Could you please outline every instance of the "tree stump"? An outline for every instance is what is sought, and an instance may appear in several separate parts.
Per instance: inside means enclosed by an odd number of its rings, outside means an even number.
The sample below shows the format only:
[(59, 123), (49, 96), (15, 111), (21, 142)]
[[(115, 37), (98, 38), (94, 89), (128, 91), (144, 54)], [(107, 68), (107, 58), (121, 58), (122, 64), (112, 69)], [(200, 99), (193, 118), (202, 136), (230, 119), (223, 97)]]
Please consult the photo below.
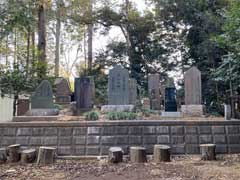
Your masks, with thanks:
[(20, 144), (16, 144), (8, 146), (7, 150), (8, 152), (9, 158), (9, 162), (13, 163), (16, 162), (20, 161)]
[(201, 146), (200, 144), (201, 158), (203, 160), (216, 160), (216, 154), (215, 149), (216, 151), (216, 145), (214, 144), (202, 144)]
[(21, 153), (21, 162), (24, 163), (33, 163), (36, 159), (36, 153), (37, 155), (36, 149), (25, 149), (27, 150), (23, 150)]
[(170, 162), (170, 150), (171, 148), (169, 146), (165, 145), (154, 145), (154, 161), (155, 163), (164, 162)]
[(40, 147), (39, 149), (37, 161), (37, 165), (44, 165), (53, 164), (55, 160), (56, 148), (50, 147)]
[(130, 161), (134, 163), (140, 163), (147, 162), (146, 149), (147, 148), (141, 147), (130, 147)]
[(7, 160), (7, 152), (6, 148), (0, 148), (0, 164), (2, 164), (6, 162)]
[(118, 163), (123, 162), (123, 151), (121, 147), (111, 147), (109, 150), (109, 161), (112, 163)]

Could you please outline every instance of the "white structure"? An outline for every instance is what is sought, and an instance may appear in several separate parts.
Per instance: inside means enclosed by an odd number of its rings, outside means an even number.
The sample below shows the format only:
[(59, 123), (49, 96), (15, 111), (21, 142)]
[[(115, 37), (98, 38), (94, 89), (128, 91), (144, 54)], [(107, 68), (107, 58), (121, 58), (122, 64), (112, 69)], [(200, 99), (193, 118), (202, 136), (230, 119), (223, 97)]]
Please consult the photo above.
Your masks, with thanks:
[(0, 123), (3, 122), (7, 122), (12, 121), (13, 115), (13, 100), (14, 102), (13, 98), (6, 97), (2, 98), (0, 96)]

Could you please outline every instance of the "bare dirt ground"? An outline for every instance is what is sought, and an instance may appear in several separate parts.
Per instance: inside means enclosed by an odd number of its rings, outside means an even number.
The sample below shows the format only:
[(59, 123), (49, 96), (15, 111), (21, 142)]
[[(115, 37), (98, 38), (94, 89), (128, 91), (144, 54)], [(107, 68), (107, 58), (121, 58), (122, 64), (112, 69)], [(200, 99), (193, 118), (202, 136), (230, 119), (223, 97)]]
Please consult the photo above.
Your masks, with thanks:
[(0, 179), (3, 180), (240, 180), (240, 155), (227, 155), (218, 157), (218, 161), (210, 162), (201, 161), (198, 156), (174, 157), (171, 162), (156, 164), (150, 162), (142, 164), (134, 164), (127, 162), (119, 164), (110, 164), (105, 160), (58, 160), (53, 166), (39, 167), (33, 164), (33, 165), (9, 164), (0, 165)]

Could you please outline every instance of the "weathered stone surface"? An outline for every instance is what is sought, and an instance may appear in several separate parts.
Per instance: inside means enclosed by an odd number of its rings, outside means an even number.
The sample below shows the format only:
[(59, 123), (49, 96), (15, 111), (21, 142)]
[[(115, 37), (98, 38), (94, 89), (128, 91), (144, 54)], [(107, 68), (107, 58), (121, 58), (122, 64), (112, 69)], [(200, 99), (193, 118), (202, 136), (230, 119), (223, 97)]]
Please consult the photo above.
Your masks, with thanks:
[(123, 126), (121, 127), (116, 127), (116, 133), (122, 135), (123, 134), (124, 135), (128, 134), (128, 127), (127, 126)]
[(50, 128), (44, 128), (45, 130), (45, 135), (49, 136), (53, 135), (57, 135), (58, 133), (58, 129), (53, 127), (48, 127)]
[(90, 145), (95, 145), (100, 143), (100, 136), (88, 136), (87, 139), (87, 144)]
[(147, 126), (143, 127), (143, 133), (146, 134), (155, 134), (156, 130), (156, 127), (154, 126)]
[(156, 144), (157, 142), (157, 137), (153, 135), (149, 136), (144, 136), (143, 139), (143, 143), (144, 145), (151, 144)]
[(86, 150), (86, 155), (99, 155), (100, 150), (99, 146), (88, 146)]
[(157, 137), (157, 143), (160, 144), (169, 144), (170, 143), (170, 139), (169, 135), (161, 135)]
[(4, 128), (3, 135), (6, 136), (15, 136), (16, 134), (16, 130), (18, 129), (14, 128)]
[(160, 88), (160, 78), (159, 74), (150, 74), (148, 77), (148, 92), (150, 100), (150, 108), (154, 110), (161, 110), (161, 105)]
[(59, 135), (62, 136), (71, 136), (72, 134), (72, 128), (59, 128)]
[(137, 81), (135, 79), (131, 78), (129, 80), (129, 104), (134, 105), (138, 104), (137, 103)]
[(177, 110), (176, 92), (176, 88), (175, 87), (171, 87), (169, 88), (165, 88), (165, 101), (164, 99), (165, 107), (165, 112), (176, 112)]
[(200, 126), (199, 129), (199, 133), (202, 134), (211, 134), (212, 132), (212, 128), (209, 126)]
[(34, 146), (39, 146), (43, 145), (44, 139), (45, 138), (39, 137), (31, 137), (30, 140), (29, 145)]
[(105, 145), (111, 145), (115, 144), (115, 137), (113, 136), (102, 136), (101, 141), (102, 144)]
[(239, 126), (226, 126), (227, 133), (230, 134), (236, 134), (240, 133), (240, 129)]
[(59, 103), (70, 103), (71, 101), (71, 95), (72, 93), (70, 88), (70, 84), (68, 80), (64, 78), (58, 78), (58, 80), (57, 78), (55, 82), (56, 88), (56, 102)]
[(85, 146), (77, 146), (73, 148), (73, 154), (79, 156), (85, 155), (86, 151), (86, 150)]
[(76, 109), (78, 115), (81, 111), (85, 111), (90, 110), (92, 109), (94, 104), (95, 90), (95, 86), (94, 81), (92, 77), (83, 77), (79, 78), (75, 78), (75, 91)]
[(31, 109), (54, 109), (53, 98), (53, 94), (51, 85), (49, 81), (45, 80), (41, 82), (41, 83), (37, 88), (31, 98)]
[(24, 146), (28, 146), (30, 137), (29, 136), (23, 137), (25, 136), (18, 136), (20, 137), (16, 137), (16, 144), (20, 144)]
[(195, 67), (193, 67), (187, 71), (184, 76), (185, 95), (185, 105), (201, 105), (202, 103), (202, 95), (201, 76), (201, 72)]
[(185, 116), (198, 117), (204, 115), (205, 113), (205, 106), (203, 105), (182, 105), (181, 107), (181, 111), (184, 117)]
[(102, 128), (98, 127), (88, 127), (87, 132), (88, 135), (96, 135), (101, 133)]
[(51, 136), (49, 137), (44, 137), (43, 140), (43, 144), (47, 146), (57, 146), (58, 142), (58, 140), (57, 136)]
[(67, 136), (61, 137), (61, 135), (58, 139), (58, 144), (61, 145), (71, 145), (72, 143), (72, 137), (71, 136)]
[(104, 127), (103, 130), (103, 134), (106, 135), (112, 135), (116, 133), (115, 131), (115, 127)]
[(45, 128), (33, 128), (32, 133), (33, 136), (43, 136), (45, 131)]
[(240, 135), (229, 135), (228, 138), (228, 143), (231, 144), (239, 144), (240, 140)]
[(174, 118), (178, 118), (182, 117), (182, 113), (180, 112), (162, 112), (161, 115), (161, 117)]
[(212, 143), (213, 142), (212, 137), (211, 135), (200, 135), (200, 144), (205, 144)]
[(159, 134), (168, 134), (169, 132), (169, 127), (167, 126), (157, 126), (156, 129), (156, 133)]
[(73, 138), (73, 144), (80, 145), (85, 145), (86, 144), (86, 140), (85, 136), (76, 137), (78, 136), (74, 137)]
[(105, 106), (101, 106), (101, 111), (104, 112), (111, 112), (115, 111), (122, 112), (133, 112), (135, 110), (135, 106), (133, 105), (103, 105)]
[(59, 114), (59, 110), (57, 109), (51, 108), (53, 109), (33, 109), (29, 110), (26, 114), (26, 116), (57, 116)]
[(191, 144), (198, 144), (198, 136), (196, 135), (186, 135), (185, 140), (186, 143)]
[(172, 136), (171, 138), (171, 142), (174, 144), (183, 144), (184, 142), (184, 136)]
[(231, 106), (226, 104), (224, 106), (224, 114), (225, 120), (231, 120)]
[(87, 128), (85, 127), (81, 127), (77, 128), (74, 128), (73, 131), (73, 135), (85, 135), (87, 132)]
[(196, 126), (186, 126), (185, 129), (186, 134), (197, 134), (198, 132), (198, 127)]
[(141, 135), (142, 131), (142, 127), (129, 127), (129, 134), (136, 134)]
[(17, 132), (17, 136), (27, 136), (27, 135), (31, 136), (32, 134), (32, 129), (30, 128), (18, 128)]
[(174, 126), (172, 127), (171, 128), (171, 132), (172, 134), (176, 134), (180, 135), (184, 134), (184, 127), (182, 126)]
[(61, 156), (65, 156), (70, 155), (72, 154), (72, 150), (71, 147), (67, 146), (59, 146), (57, 149), (57, 154)]
[(119, 145), (123, 145), (128, 144), (128, 136), (118, 136), (116, 137), (115, 138), (116, 144)]
[(226, 142), (226, 136), (224, 135), (214, 135), (214, 141), (212, 141), (216, 144), (225, 144)]
[(199, 145), (197, 145), (187, 144), (185, 148), (186, 153), (189, 154), (199, 154), (200, 150)]
[(115, 65), (114, 68), (109, 71), (108, 88), (108, 104), (111, 105), (129, 105), (129, 74), (127, 70), (123, 68), (119, 65)]
[(225, 134), (225, 127), (223, 126), (213, 126), (212, 129), (213, 134)]
[(134, 145), (138, 145), (142, 144), (142, 137), (140, 136), (130, 136), (129, 139), (129, 143)]

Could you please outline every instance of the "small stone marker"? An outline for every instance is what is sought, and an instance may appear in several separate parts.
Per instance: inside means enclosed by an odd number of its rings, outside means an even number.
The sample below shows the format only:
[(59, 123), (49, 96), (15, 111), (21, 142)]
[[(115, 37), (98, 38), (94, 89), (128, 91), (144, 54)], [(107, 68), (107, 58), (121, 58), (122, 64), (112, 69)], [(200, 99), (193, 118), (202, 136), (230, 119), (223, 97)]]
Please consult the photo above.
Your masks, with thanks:
[(216, 149), (216, 145), (214, 144), (202, 144), (200, 145), (201, 159), (206, 161), (207, 160), (211, 160), (209, 161), (213, 160), (216, 160), (216, 151), (215, 153)]
[(37, 154), (36, 149), (25, 149), (27, 150), (23, 150), (21, 153), (21, 163), (32, 163), (36, 160), (36, 156)]
[(56, 148), (50, 147), (40, 147), (39, 150), (37, 160), (37, 165), (46, 165), (53, 164), (55, 160), (56, 152)]
[(7, 160), (7, 152), (6, 148), (0, 148), (0, 164), (2, 164), (6, 162)]
[(165, 145), (154, 145), (154, 161), (155, 163), (164, 162), (170, 162), (170, 150), (171, 148), (169, 146)]
[(129, 80), (129, 104), (134, 105), (136, 105), (137, 101), (137, 81), (135, 79), (131, 78)]
[(7, 150), (8, 148), (9, 162), (10, 162), (12, 163), (20, 161), (20, 144), (16, 144), (8, 146)]
[(112, 163), (118, 163), (123, 162), (123, 151), (121, 147), (111, 147), (109, 150), (109, 161)]
[(226, 104), (224, 104), (224, 112), (225, 120), (231, 120), (231, 106)]
[(130, 147), (130, 161), (134, 163), (142, 163), (147, 162), (146, 149), (147, 148), (141, 147)]
[(184, 78), (185, 96), (185, 105), (201, 105), (202, 103), (202, 92), (201, 77), (201, 73), (196, 67), (192, 67), (185, 73)]
[(39, 86), (37, 88), (34, 94), (32, 95), (31, 100), (31, 108), (34, 109), (54, 109), (53, 98), (53, 94), (51, 85), (49, 81), (45, 80), (43, 80)]
[(129, 75), (128, 71), (121, 66), (119, 65), (115, 65), (114, 68), (109, 71), (108, 88), (108, 104), (111, 105), (129, 105)]
[(64, 78), (59, 78), (55, 81), (56, 89), (56, 103), (63, 104), (72, 102), (71, 101), (71, 97), (72, 91), (71, 93), (70, 85), (68, 80)]
[(75, 95), (77, 114), (78, 114), (82, 112), (87, 111), (92, 109), (94, 104), (95, 88), (94, 82), (92, 77), (82, 77), (80, 78), (76, 78), (75, 81)]
[(150, 100), (150, 108), (153, 110), (161, 110), (161, 105), (160, 88), (160, 79), (159, 74), (150, 74), (148, 77), (148, 92)]

